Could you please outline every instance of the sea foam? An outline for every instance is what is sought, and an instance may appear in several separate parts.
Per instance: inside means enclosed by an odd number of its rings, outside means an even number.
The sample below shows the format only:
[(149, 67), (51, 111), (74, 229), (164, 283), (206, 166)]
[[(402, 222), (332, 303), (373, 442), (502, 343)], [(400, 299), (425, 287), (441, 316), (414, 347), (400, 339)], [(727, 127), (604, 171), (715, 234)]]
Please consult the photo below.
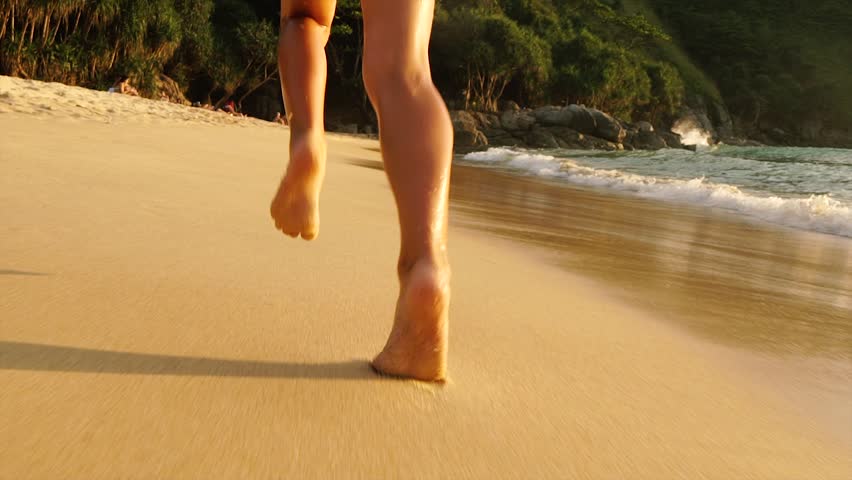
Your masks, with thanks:
[(613, 169), (597, 169), (581, 165), (570, 159), (558, 158), (545, 154), (517, 151), (506, 148), (492, 148), (486, 151), (470, 153), (464, 156), (464, 161), (508, 169), (531, 175), (563, 180), (574, 184), (611, 189), (647, 198), (726, 209), (752, 217), (778, 224), (830, 234), (852, 237), (852, 207), (827, 195), (812, 195), (808, 197), (790, 198), (746, 192), (735, 186), (722, 183), (713, 183), (702, 178), (684, 179), (672, 179), (628, 173)]

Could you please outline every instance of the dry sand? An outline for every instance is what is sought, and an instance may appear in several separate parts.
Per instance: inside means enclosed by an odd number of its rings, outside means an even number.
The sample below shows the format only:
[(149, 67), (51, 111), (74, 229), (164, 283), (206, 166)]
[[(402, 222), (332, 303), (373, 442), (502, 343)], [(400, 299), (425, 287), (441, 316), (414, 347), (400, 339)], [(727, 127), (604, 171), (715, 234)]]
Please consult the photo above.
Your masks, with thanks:
[(850, 455), (767, 393), (720, 365), (703, 343), (637, 311), (588, 281), (550, 266), (516, 245), (462, 228), (450, 229), (454, 273), (449, 384), (438, 386), (379, 378), (368, 369), (367, 360), (382, 346), (390, 324), (395, 294), (396, 215), (383, 172), (363, 166), (379, 160), (376, 141), (331, 136), (330, 163), (322, 205), (323, 231), (314, 243), (292, 240), (275, 231), (266, 210), (286, 160), (287, 130), (281, 126), (135, 98), (0, 77), (0, 398), (0, 479), (99, 478), (519, 478), (852, 479)]

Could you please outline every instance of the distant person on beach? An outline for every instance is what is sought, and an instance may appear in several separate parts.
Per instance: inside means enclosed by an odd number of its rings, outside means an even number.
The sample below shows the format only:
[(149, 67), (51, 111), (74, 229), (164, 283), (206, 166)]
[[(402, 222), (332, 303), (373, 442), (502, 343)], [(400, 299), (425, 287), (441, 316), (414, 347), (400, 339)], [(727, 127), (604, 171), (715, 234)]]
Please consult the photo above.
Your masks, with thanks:
[(121, 76), (109, 90), (110, 93), (118, 93), (125, 94), (133, 96), (139, 96), (139, 92), (130, 84), (130, 80), (128, 76)]
[[(363, 81), (379, 120), (380, 142), (385, 168), (397, 205), (401, 238), (398, 271), (400, 289), (392, 330), (384, 348), (371, 363), (380, 373), (429, 381), (442, 381), (446, 374), (450, 269), (447, 257), (447, 208), (453, 136), (447, 108), (432, 81), (428, 56), (428, 49), (434, 10), (434, 0), (362, 0), (364, 34)], [(319, 195), (325, 171), (326, 149), (324, 134), (324, 95), (327, 73), (325, 52), (335, 8), (335, 0), (282, 0), (279, 48), (279, 67), (283, 93), (290, 126), (289, 163), (271, 206), (271, 214), (278, 229), (290, 236), (311, 240), (317, 236), (319, 228)]]
[(237, 114), (237, 109), (235, 104), (233, 100), (229, 100), (222, 108), (222, 111), (233, 115)]

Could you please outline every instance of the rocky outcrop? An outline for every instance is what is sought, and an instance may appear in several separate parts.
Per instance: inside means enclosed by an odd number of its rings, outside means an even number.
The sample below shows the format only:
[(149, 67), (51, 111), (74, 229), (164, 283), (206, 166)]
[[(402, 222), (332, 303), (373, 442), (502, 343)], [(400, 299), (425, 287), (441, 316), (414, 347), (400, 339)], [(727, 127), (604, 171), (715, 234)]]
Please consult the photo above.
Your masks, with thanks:
[(464, 153), (480, 149), (489, 145), (488, 139), (480, 129), (480, 123), (471, 112), (457, 110), (450, 112), (451, 121), (454, 128), (455, 150), (460, 153)]
[(507, 109), (498, 114), (461, 111), (451, 111), (451, 118), (455, 133), (455, 151), (462, 153), (494, 146), (513, 146), (533, 148), (598, 149), (602, 150), (684, 148), (679, 135), (671, 132), (659, 132), (646, 122), (640, 122), (634, 125), (624, 123), (602, 111), (580, 105), (569, 105), (565, 107), (549, 106), (533, 109), (521, 109), (515, 105), (507, 105)]
[(566, 107), (546, 106), (534, 110), (530, 113), (539, 125), (546, 127), (566, 127), (581, 133), (603, 139), (617, 144), (622, 142), (626, 136), (626, 131), (618, 120), (599, 110), (577, 105), (570, 105)]
[(719, 138), (725, 138), (734, 136), (734, 126), (732, 118), (725, 105), (717, 101), (712, 101), (709, 110), (709, 115), (710, 119), (714, 125)]
[(511, 146), (548, 149), (655, 150), (666, 148), (696, 150), (699, 146), (720, 143), (743, 146), (774, 145), (806, 145), (847, 147), (852, 144), (852, 128), (826, 125), (819, 121), (802, 121), (799, 128), (782, 129), (771, 125), (762, 125), (747, 134), (750, 138), (739, 137), (731, 116), (723, 103), (709, 98), (690, 98), (688, 107), (682, 109), (668, 128), (656, 128), (648, 122), (625, 122), (599, 110), (581, 105), (547, 106), (534, 109), (523, 109), (513, 102), (502, 103), (503, 111), (495, 113), (452, 111), (451, 116), (455, 134), (455, 149), (459, 154), (494, 146)]
[(708, 143), (712, 144), (734, 136), (734, 122), (726, 106), (718, 99), (694, 95), (687, 98), (687, 106), (683, 107), (673, 123), (672, 130), (684, 137), (689, 137), (690, 143), (702, 138)]
[(595, 128), (593, 132), (584, 132), (615, 143), (621, 143), (626, 136), (626, 131), (616, 119), (605, 113), (595, 109), (588, 109), (595, 122)]
[(657, 134), (665, 143), (668, 148), (677, 149), (682, 149), (687, 147), (682, 143), (681, 136), (672, 132), (661, 132)]
[(683, 109), (673, 125), (672, 130), (684, 137), (690, 137), (691, 142), (701, 139), (709, 143), (714, 143), (718, 140), (719, 136), (715, 128), (706, 111), (687, 107)]
[(499, 122), (503, 129), (514, 132), (523, 131), (529, 131), (532, 126), (536, 124), (536, 118), (528, 111), (518, 111), (506, 110), (500, 116), (500, 120)]

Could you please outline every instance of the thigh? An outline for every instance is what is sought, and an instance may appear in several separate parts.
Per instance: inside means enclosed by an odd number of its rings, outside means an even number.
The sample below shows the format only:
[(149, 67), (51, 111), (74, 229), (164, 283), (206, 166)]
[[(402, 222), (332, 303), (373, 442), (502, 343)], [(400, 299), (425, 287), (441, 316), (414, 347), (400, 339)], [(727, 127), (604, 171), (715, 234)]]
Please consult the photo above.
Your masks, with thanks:
[(434, 0), (361, 0), (364, 24), (365, 60), (369, 57), (390, 62), (428, 62), (428, 47), (434, 12)]
[(336, 0), (281, 0), (281, 14), (282, 20), (288, 18), (309, 17), (321, 25), (326, 26), (330, 26), (334, 17), (334, 13), (336, 4)]

